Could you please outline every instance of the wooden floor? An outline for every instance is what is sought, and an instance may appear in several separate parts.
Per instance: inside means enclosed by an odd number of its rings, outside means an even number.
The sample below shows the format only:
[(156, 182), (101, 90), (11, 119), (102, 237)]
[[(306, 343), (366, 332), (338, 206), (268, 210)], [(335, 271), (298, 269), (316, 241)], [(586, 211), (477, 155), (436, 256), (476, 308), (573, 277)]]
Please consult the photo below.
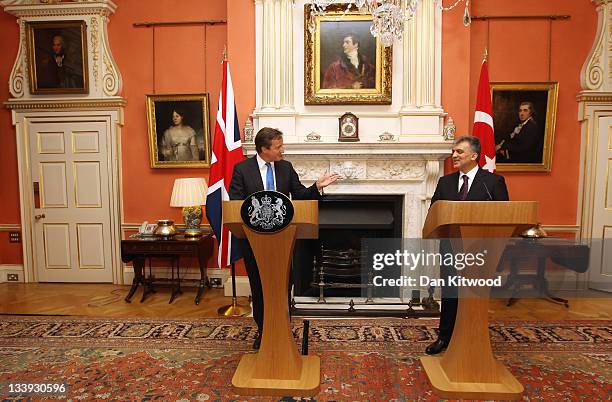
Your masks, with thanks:
[[(199, 306), (194, 305), (195, 288), (187, 288), (172, 304), (168, 304), (170, 289), (161, 285), (156, 288), (157, 293), (148, 296), (144, 303), (140, 303), (142, 288), (134, 296), (131, 303), (126, 303), (124, 299), (130, 287), (106, 284), (33, 284), (1, 283), (0, 288), (0, 314), (53, 315), (65, 315), (107, 317), (187, 318), (200, 317), (216, 317), (218, 308), (231, 302), (231, 297), (224, 297), (221, 289), (206, 289)], [(505, 300), (492, 300), (490, 306), (490, 318), (502, 320), (563, 320), (612, 319), (612, 298), (595, 297), (587, 299), (570, 299), (570, 308), (542, 299), (520, 299), (511, 307), (505, 307)], [(239, 298), (239, 303), (244, 304), (248, 303), (247, 298)]]

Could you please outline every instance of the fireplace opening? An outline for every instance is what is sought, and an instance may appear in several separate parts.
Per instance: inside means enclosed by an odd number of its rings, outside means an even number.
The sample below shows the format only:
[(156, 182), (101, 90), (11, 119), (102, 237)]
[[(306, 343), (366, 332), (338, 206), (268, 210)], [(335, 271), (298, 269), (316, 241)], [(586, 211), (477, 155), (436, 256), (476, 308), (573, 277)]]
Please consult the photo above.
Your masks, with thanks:
[[(401, 238), (403, 223), (403, 195), (326, 195), (319, 203), (319, 238), (312, 240), (301, 240), (297, 242), (294, 250), (292, 275), (294, 297), (301, 296), (320, 297), (320, 287), (313, 286), (313, 282), (320, 283), (319, 273), (322, 263), (329, 274), (324, 277), (324, 282), (343, 285), (325, 287), (324, 293), (325, 297), (400, 297), (400, 288), (379, 288), (370, 286), (369, 292), (366, 286), (371, 279), (371, 273), (367, 270), (368, 262), (355, 261), (362, 254), (362, 239), (383, 238)], [(398, 275), (392, 272), (376, 272), (376, 275), (393, 277)]]

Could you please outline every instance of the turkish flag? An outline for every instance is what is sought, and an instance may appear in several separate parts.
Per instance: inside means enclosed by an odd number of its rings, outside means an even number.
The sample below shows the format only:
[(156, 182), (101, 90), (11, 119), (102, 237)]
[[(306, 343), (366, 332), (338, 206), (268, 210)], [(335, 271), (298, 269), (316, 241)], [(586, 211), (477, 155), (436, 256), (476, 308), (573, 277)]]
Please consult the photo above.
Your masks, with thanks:
[(496, 168), (495, 147), (494, 128), (492, 114), (492, 105), (490, 88), (487, 62), (485, 58), (482, 64), (478, 88), (474, 118), (473, 135), (479, 138), (481, 143), (481, 150), (479, 166), (486, 170), (493, 173)]

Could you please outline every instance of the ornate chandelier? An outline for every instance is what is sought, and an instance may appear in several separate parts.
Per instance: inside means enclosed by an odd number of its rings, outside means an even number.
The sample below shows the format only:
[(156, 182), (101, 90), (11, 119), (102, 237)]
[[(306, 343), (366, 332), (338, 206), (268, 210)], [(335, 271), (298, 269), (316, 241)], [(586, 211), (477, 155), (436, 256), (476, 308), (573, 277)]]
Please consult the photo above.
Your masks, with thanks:
[[(384, 47), (388, 47), (393, 45), (394, 40), (401, 40), (402, 38), (405, 23), (413, 18), (420, 0), (348, 0), (344, 14), (345, 14), (355, 7), (361, 14), (371, 14), (373, 19), (370, 31), (373, 36), (379, 38)], [(325, 15), (327, 7), (335, 3), (335, 0), (310, 0), (311, 12), (311, 16), (307, 26), (311, 33), (315, 31), (315, 17)], [(471, 23), (471, 18), (469, 12), (469, 0), (455, 0), (454, 4), (448, 7), (444, 7), (441, 0), (435, 0), (438, 7), (443, 11), (448, 11), (454, 9), (460, 2), (465, 2), (465, 6), (463, 22), (466, 27)]]

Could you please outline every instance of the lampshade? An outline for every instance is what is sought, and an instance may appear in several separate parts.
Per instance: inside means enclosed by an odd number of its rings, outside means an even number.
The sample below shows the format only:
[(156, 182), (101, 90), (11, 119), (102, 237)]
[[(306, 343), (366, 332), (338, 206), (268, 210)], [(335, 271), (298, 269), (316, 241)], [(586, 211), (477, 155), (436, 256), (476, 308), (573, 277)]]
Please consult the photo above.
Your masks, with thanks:
[(206, 203), (207, 185), (205, 179), (201, 178), (181, 178), (175, 180), (170, 203), (170, 207), (187, 207), (205, 205)]

